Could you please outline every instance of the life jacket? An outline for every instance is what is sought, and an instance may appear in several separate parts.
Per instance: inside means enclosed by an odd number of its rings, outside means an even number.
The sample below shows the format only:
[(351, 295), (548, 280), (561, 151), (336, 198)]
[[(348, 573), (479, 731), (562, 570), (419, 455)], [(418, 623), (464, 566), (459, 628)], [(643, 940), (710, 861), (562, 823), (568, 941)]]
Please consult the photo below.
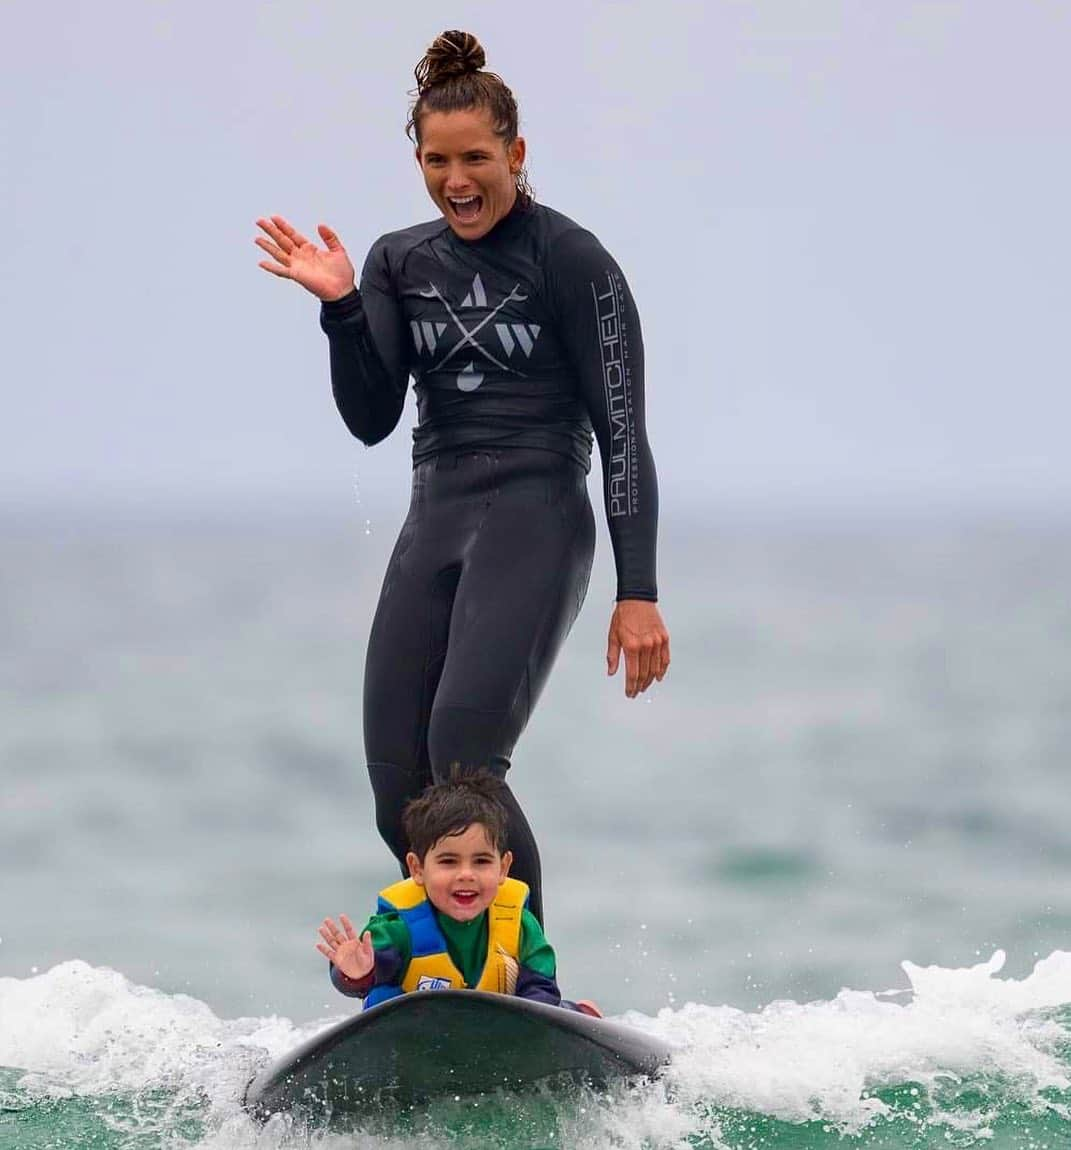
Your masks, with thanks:
[(527, 903), (529, 888), (523, 881), (508, 878), (501, 884), (495, 898), (488, 908), (488, 950), (481, 976), (475, 987), (468, 987), (462, 974), (449, 955), (446, 940), (424, 888), (409, 877), (386, 888), (379, 894), (377, 913), (396, 912), (408, 928), (411, 947), (411, 957), (400, 985), (375, 985), (364, 1000), (365, 1009), (407, 992), (434, 989), (473, 989), (505, 994), (514, 994), (517, 976), (522, 914)]

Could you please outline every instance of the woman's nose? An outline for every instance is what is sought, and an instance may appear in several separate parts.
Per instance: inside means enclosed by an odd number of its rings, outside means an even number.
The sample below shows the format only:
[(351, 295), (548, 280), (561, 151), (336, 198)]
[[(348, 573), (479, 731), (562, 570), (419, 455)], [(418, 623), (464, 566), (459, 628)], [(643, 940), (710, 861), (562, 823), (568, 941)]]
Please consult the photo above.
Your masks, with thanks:
[(446, 181), (447, 192), (464, 191), (468, 183), (468, 177), (463, 165), (456, 165), (449, 168)]

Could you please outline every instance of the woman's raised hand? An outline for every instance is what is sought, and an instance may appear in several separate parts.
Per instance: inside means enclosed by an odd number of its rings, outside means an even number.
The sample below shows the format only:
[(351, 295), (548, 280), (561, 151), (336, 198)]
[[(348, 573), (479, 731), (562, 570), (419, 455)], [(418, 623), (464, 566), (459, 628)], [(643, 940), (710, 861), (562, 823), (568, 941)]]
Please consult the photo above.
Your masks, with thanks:
[(338, 300), (355, 289), (355, 274), (353, 266), (337, 235), (324, 224), (319, 224), (317, 230), (326, 247), (321, 248), (298, 232), (282, 216), (273, 216), (269, 219), (260, 218), (255, 222), (270, 237), (256, 236), (255, 243), (272, 258), (261, 261), (258, 266), (281, 278), (295, 280), (322, 301)]

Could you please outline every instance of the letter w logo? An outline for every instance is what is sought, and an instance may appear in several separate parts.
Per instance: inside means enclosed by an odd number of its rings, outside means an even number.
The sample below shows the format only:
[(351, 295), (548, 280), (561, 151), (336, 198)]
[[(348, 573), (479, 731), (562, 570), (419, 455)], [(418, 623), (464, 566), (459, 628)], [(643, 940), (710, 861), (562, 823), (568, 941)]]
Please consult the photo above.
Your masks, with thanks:
[(435, 351), (438, 339), (447, 327), (446, 323), (411, 320), (410, 327), (417, 353), (421, 354), (425, 345), (429, 354)]
[(517, 323), (510, 324), (496, 323), (495, 328), (502, 346), (507, 356), (511, 357), (517, 345), (521, 347), (526, 358), (530, 358), (537, 338), (541, 329), (541, 325)]

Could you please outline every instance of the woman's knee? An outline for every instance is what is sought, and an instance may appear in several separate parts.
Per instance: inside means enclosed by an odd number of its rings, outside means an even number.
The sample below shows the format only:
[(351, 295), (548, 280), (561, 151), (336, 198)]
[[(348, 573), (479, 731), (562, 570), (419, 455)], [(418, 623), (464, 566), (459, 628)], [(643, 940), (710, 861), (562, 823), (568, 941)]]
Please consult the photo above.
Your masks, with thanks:
[(370, 762), (367, 767), (375, 801), (375, 818), (377, 829), (388, 846), (400, 858), (404, 858), (407, 849), (402, 828), (402, 813), (407, 803), (420, 795), (424, 788), (425, 781), (418, 770), (387, 762)]
[(448, 705), (436, 705), (432, 710), (428, 727), (427, 746), (432, 775), (435, 782), (448, 781), (453, 773), (487, 770), (503, 779), (510, 766), (509, 753), (513, 747), (503, 745), (502, 735), (506, 717), (502, 712)]

